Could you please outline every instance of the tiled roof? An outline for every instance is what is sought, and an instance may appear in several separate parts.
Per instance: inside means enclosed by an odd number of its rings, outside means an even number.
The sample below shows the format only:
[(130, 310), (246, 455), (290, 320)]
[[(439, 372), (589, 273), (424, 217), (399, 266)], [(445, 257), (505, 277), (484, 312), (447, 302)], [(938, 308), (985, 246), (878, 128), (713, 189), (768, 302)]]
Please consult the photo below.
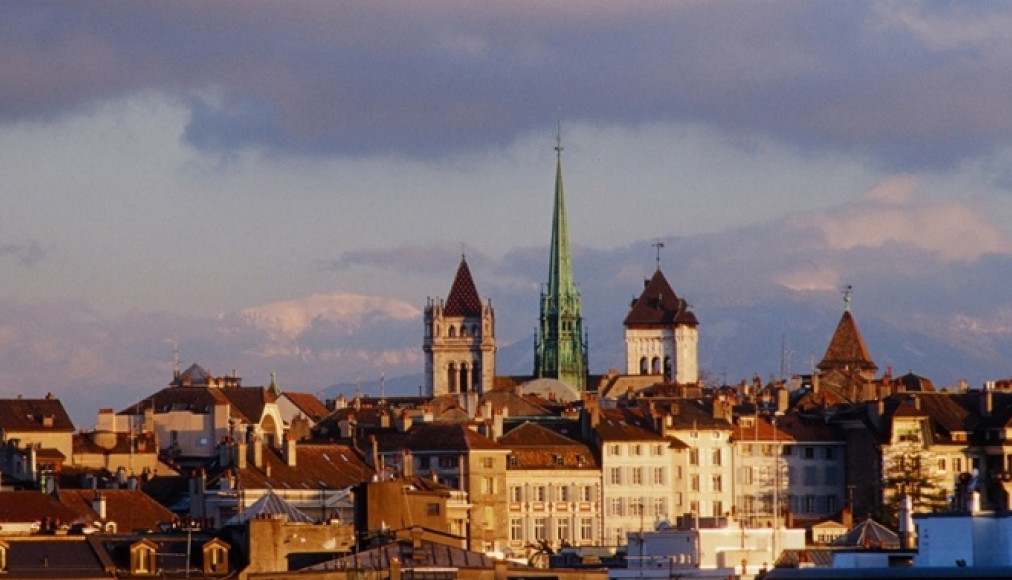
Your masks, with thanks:
[(48, 397), (41, 399), (28, 399), (24, 398), (6, 399), (0, 399), (0, 425), (8, 434), (19, 432), (44, 432), (74, 431), (74, 426), (60, 401), (55, 398)]
[(510, 391), (497, 389), (494, 389), (485, 393), (481, 399), (482, 403), (489, 402), (496, 408), (505, 409), (507, 417), (527, 417), (550, 416), (553, 414), (545, 408), (535, 403), (529, 397), (521, 397)]
[(662, 272), (658, 269), (646, 284), (642, 293), (632, 304), (631, 309), (624, 321), (624, 326), (670, 326), (676, 324), (682, 324), (696, 326), (698, 322), (695, 316), (689, 309), (685, 301), (677, 296), (667, 281)]
[(800, 443), (809, 442), (817, 442), (826, 443), (843, 442), (842, 434), (832, 425), (827, 424), (824, 420), (811, 419), (794, 414), (787, 414), (777, 419), (778, 433), (787, 433), (789, 437)]
[(233, 409), (239, 412), (248, 423), (258, 423), (263, 415), (266, 404), (275, 402), (276, 398), (273, 392), (269, 387), (220, 387), (216, 389), (231, 403)]
[(534, 423), (528, 422), (510, 431), (498, 440), (500, 444), (511, 449), (512, 455), (516, 458), (515, 463), (507, 465), (511, 469), (597, 469), (598, 465), (592, 449), (585, 444), (568, 438)]
[(314, 520), (294, 506), (277, 495), (270, 488), (268, 491), (255, 502), (240, 513), (229, 520), (227, 524), (232, 525), (243, 523), (249, 520), (281, 514), (285, 515), (289, 523), (313, 523)]
[(44, 519), (55, 520), (65, 523), (71, 523), (77, 516), (75, 511), (62, 504), (55, 496), (42, 493), (38, 491), (1, 491), (0, 496), (0, 521), (15, 522), (40, 522)]
[(151, 407), (155, 413), (165, 413), (171, 411), (188, 411), (200, 414), (212, 413), (215, 405), (229, 403), (232, 415), (248, 423), (257, 423), (262, 416), (265, 404), (275, 402), (275, 397), (268, 387), (240, 387), (172, 386), (163, 389), (118, 413), (120, 414), (139, 415)]
[(842, 369), (847, 368), (851, 369), (878, 370), (870, 356), (850, 310), (845, 310), (835, 331), (825, 354), (817, 368), (824, 371), (836, 368)]
[(833, 541), (830, 545), (839, 547), (840, 546), (864, 548), (893, 549), (899, 548), (899, 538), (897, 534), (883, 525), (869, 518), (858, 524), (846, 534)]
[(83, 454), (127, 454), (132, 452), (136, 454), (156, 454), (158, 450), (154, 443), (154, 437), (152, 433), (143, 433), (134, 436), (133, 446), (130, 433), (111, 433), (107, 435), (115, 438), (113, 447), (104, 447), (97, 444), (94, 438), (94, 433), (78, 433), (73, 435), (73, 451), (74, 455)]
[(662, 441), (665, 439), (653, 430), (652, 422), (641, 409), (629, 408), (619, 408), (617, 409), (601, 409), (599, 421), (594, 429), (602, 441)]
[(481, 316), (482, 304), (465, 259), (462, 258), (443, 310), (444, 314), (448, 316), (455, 316), (476, 317)]
[(413, 425), (401, 442), (403, 448), (416, 452), (433, 452), (506, 449), (488, 438), (473, 431), (465, 425), (457, 423), (451, 424), (426, 423)]
[(285, 391), (282, 395), (286, 397), (296, 406), (311, 420), (316, 422), (328, 415), (329, 411), (325, 405), (313, 394)]
[(7, 551), (6, 570), (2, 575), (7, 578), (72, 578), (77, 579), (100, 578), (111, 578), (116, 576), (106, 569), (93, 543), (89, 538), (82, 536), (35, 537), (11, 537), (5, 539), (9, 547)]
[[(237, 470), (239, 485), (245, 489), (321, 489), (343, 489), (370, 479), (374, 473), (361, 456), (346, 445), (331, 445), (299, 444), (296, 449), (296, 463), (294, 467), (288, 465), (277, 450), (264, 444), (262, 451), (264, 468), (257, 468), (251, 460), (247, 461), (246, 468)], [(226, 475), (222, 473), (214, 477), (208, 484)]]
[[(434, 567), (449, 568), (481, 568), (490, 570), (494, 568), (495, 561), (493, 557), (481, 552), (475, 552), (444, 544), (436, 543), (422, 539), (420, 548), (414, 548), (410, 540), (392, 542), (380, 547), (362, 551), (356, 554), (314, 565), (303, 570), (355, 569), (376, 570), (389, 570), (394, 559), (401, 563), (402, 569), (408, 570), (418, 567), (425, 569)], [(529, 567), (510, 561), (508, 567), (512, 569)]]
[(768, 417), (763, 416), (757, 417), (753, 416), (739, 419), (734, 425), (732, 437), (735, 441), (777, 441), (794, 442), (794, 436), (789, 432), (784, 430), (784, 418), (778, 420), (777, 426), (772, 425)]
[(93, 500), (100, 494), (104, 496), (106, 501), (106, 521), (116, 522), (118, 533), (126, 533), (159, 530), (159, 524), (172, 522), (174, 514), (140, 490), (96, 490), (62, 489), (56, 493), (61, 502), (77, 514), (77, 520), (82, 523), (88, 523), (100, 520), (98, 513), (93, 510)]

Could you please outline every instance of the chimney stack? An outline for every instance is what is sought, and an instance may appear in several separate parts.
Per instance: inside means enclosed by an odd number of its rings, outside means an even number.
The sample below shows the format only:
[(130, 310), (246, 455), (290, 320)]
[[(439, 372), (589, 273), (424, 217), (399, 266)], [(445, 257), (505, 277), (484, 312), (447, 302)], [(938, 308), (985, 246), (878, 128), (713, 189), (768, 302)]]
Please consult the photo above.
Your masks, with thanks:
[(105, 495), (101, 493), (95, 495), (92, 501), (92, 509), (97, 513), (100, 520), (104, 521), (107, 517), (107, 501)]
[(289, 467), (296, 467), (296, 441), (290, 434), (286, 434), (284, 440), (284, 456), (286, 463)]

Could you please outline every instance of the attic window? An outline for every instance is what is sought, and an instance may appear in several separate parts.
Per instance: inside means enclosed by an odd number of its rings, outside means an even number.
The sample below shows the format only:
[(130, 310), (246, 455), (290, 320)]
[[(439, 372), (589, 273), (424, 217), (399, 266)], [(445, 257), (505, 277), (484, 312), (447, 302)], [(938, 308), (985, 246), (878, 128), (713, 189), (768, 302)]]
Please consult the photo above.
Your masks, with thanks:
[(553, 459), (554, 465), (560, 467), (564, 465), (564, 458), (562, 455), (556, 454), (554, 456), (553, 454)]
[(331, 462), (332, 461), (330, 457), (327, 453), (323, 453), (322, 455), (325, 460), (329, 462)]

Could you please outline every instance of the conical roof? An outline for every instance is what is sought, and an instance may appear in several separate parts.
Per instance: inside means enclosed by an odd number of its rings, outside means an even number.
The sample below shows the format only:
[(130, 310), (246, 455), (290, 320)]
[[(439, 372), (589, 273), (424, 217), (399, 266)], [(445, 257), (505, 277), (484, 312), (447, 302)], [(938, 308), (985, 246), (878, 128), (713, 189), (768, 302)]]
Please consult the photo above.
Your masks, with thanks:
[(450, 316), (463, 316), (467, 317), (480, 316), (482, 311), (482, 304), (465, 258), (462, 258), (444, 308), (444, 314)]
[(832, 546), (840, 546), (866, 548), (893, 549), (899, 548), (899, 538), (897, 534), (888, 528), (872, 519), (868, 518), (857, 525), (846, 534), (838, 538), (831, 543)]
[(872, 360), (870, 356), (850, 310), (845, 310), (831, 340), (828, 348), (823, 358), (817, 366), (820, 371), (839, 370), (869, 370), (873, 372), (878, 368)]
[(283, 514), (287, 517), (287, 521), (293, 523), (313, 523), (313, 519), (277, 495), (271, 490), (267, 490), (267, 493), (243, 511), (229, 520), (226, 525), (234, 525), (243, 523), (251, 519), (256, 519), (260, 517)]
[(643, 292), (633, 303), (631, 309), (624, 322), (624, 326), (647, 326), (681, 324), (685, 324), (693, 326), (697, 325), (698, 321), (684, 300), (679, 298), (671, 287), (659, 268), (646, 283)]

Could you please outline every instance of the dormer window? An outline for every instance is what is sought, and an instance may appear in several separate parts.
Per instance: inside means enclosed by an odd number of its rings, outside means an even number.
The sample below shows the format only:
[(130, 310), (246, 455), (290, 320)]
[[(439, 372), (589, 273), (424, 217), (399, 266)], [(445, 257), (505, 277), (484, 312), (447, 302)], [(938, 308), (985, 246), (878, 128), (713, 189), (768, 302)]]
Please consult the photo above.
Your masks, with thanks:
[(154, 574), (156, 567), (156, 545), (148, 539), (144, 539), (130, 546), (130, 564), (131, 574), (136, 575), (149, 575)]
[(206, 543), (203, 548), (203, 567), (205, 575), (223, 575), (229, 573), (229, 564), (228, 557), (229, 545), (220, 539), (216, 538)]

